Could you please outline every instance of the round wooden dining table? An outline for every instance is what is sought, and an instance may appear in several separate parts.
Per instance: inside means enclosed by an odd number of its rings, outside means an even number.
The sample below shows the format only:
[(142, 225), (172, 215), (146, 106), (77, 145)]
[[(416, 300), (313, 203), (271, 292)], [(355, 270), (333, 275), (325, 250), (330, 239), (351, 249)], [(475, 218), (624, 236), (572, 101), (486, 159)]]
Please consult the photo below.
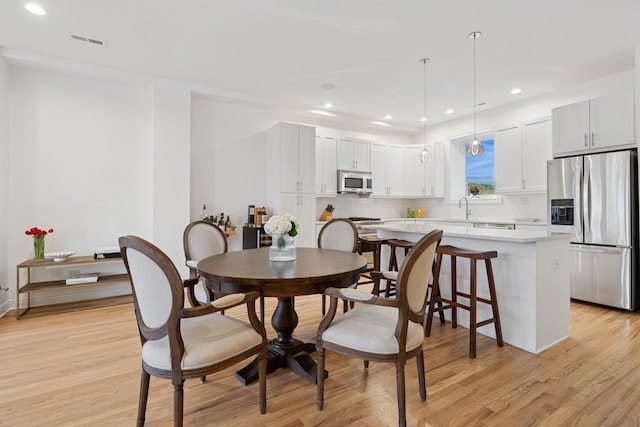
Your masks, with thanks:
[[(197, 265), (199, 273), (209, 288), (215, 291), (226, 293), (257, 291), (264, 297), (277, 297), (278, 303), (270, 321), (278, 337), (269, 341), (269, 358), (267, 362), (267, 371), (271, 372), (281, 367), (285, 367), (311, 382), (316, 383), (316, 362), (308, 355), (315, 350), (315, 342), (306, 343), (292, 337), (298, 322), (298, 317), (294, 307), (294, 296), (318, 294), (330, 287), (348, 287), (356, 283), (367, 265), (367, 260), (360, 255), (342, 251), (314, 248), (297, 248), (297, 258), (293, 261), (269, 261), (269, 247), (224, 253), (203, 259)], [(245, 385), (257, 380), (257, 362), (255, 361), (236, 373), (237, 378)]]

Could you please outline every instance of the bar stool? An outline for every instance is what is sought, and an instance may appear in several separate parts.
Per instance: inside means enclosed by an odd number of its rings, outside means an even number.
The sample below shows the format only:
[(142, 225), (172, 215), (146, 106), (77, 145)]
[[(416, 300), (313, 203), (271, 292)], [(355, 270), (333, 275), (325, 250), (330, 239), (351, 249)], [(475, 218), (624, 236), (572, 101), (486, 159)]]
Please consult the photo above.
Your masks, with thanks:
[(382, 244), (386, 244), (387, 240), (378, 238), (378, 237), (373, 235), (369, 236), (368, 235), (358, 236), (358, 248), (357, 252), (362, 255), (364, 246), (370, 246), (373, 257), (373, 266), (366, 269), (361, 275), (369, 279), (365, 281), (361, 281), (357, 284), (366, 284), (373, 283), (373, 279), (371, 276), (371, 271), (380, 271), (380, 258), (381, 248)]
[[(457, 307), (470, 311), (470, 339), (469, 358), (476, 358), (476, 332), (477, 328), (494, 322), (497, 345), (503, 347), (503, 341), (491, 259), (497, 257), (497, 251), (482, 252), (467, 250), (448, 245), (442, 245), (437, 248), (436, 266), (434, 272), (434, 279), (432, 292), (433, 296), (430, 300), (430, 307), (426, 322), (425, 335), (430, 335), (434, 311), (442, 312), (447, 309), (452, 308), (451, 320), (453, 329), (457, 327)], [(457, 290), (456, 257), (470, 259), (470, 288), (469, 295)], [(439, 276), (443, 255), (449, 255), (451, 259), (451, 300), (442, 297), (439, 291)], [(477, 278), (476, 269), (478, 260), (485, 260), (490, 299), (477, 297)], [(493, 317), (478, 323), (476, 317), (477, 301), (491, 305)], [(469, 299), (469, 306), (457, 301), (458, 296)], [(445, 304), (436, 308), (435, 305), (438, 301)]]
[(414, 243), (406, 240), (396, 239), (390, 239), (386, 242), (390, 249), (389, 264), (388, 271), (398, 271), (399, 267), (397, 261), (396, 249), (403, 248), (405, 256), (408, 254), (409, 250), (413, 247)]

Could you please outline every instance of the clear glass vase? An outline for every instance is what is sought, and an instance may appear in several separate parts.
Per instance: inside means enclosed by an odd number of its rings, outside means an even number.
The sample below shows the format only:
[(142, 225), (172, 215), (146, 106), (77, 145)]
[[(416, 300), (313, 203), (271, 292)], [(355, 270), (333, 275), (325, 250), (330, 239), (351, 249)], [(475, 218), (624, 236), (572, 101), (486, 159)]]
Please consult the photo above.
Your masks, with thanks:
[(44, 236), (39, 236), (41, 237), (35, 237), (33, 238), (34, 250), (34, 259), (36, 260), (40, 260), (44, 259), (44, 246), (45, 240)]
[(296, 259), (296, 248), (294, 242), (294, 238), (286, 234), (273, 234), (272, 237), (272, 244), (269, 249), (269, 257), (270, 261), (292, 261)]

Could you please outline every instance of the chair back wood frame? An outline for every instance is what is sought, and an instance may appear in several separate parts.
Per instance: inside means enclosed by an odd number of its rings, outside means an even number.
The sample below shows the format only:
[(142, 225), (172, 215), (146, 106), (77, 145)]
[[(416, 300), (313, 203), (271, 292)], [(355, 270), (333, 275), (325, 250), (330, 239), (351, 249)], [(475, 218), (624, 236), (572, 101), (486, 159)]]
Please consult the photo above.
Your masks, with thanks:
[[(337, 289), (330, 289), (326, 292), (331, 296), (329, 309), (319, 325), (317, 336), (317, 348), (318, 372), (324, 372), (325, 356), (325, 350), (335, 351), (339, 353), (363, 359), (367, 369), (369, 361), (395, 362), (396, 366), (397, 396), (398, 400), (399, 426), (406, 426), (406, 415), (404, 366), (409, 358), (416, 357), (421, 400), (426, 401), (426, 392), (423, 349), (422, 345), (406, 351), (408, 325), (410, 321), (420, 325), (424, 337), (424, 325), (426, 308), (428, 303), (428, 280), (431, 275), (435, 254), (443, 235), (442, 230), (434, 230), (417, 242), (408, 254), (399, 271), (397, 282), (397, 298), (392, 299), (372, 295), (366, 300), (350, 299)], [(338, 298), (366, 304), (371, 304), (389, 307), (394, 307), (398, 309), (398, 317), (395, 329), (395, 337), (399, 349), (397, 353), (383, 354), (372, 353), (324, 341), (323, 334), (334, 320), (337, 309)], [(324, 398), (324, 375), (318, 375), (317, 392), (317, 404), (319, 409), (323, 410)]]
[[(345, 218), (339, 218), (337, 219), (333, 219), (325, 224), (321, 229), (317, 241), (317, 247), (320, 248), (340, 250), (347, 252), (356, 253), (359, 245), (358, 238), (358, 231), (353, 221)], [(336, 241), (329, 240), (329, 237), (335, 230), (339, 230), (343, 231), (340, 236), (340, 240)], [(321, 312), (324, 316), (326, 312), (326, 296), (322, 294), (322, 303)], [(353, 244), (350, 246), (348, 236), (350, 233), (353, 237)], [(345, 312), (348, 308), (346, 301), (342, 308)], [(344, 234), (345, 230), (347, 234)]]
[[(328, 222), (322, 227), (318, 236), (317, 243), (318, 248), (332, 249), (341, 250), (354, 253), (358, 250), (358, 232), (356, 226), (351, 220), (344, 218), (340, 218), (338, 219), (334, 219)], [(331, 241), (327, 240), (328, 236), (335, 231), (333, 230), (346, 230), (348, 234), (350, 231), (353, 236), (353, 242), (351, 246), (349, 243), (348, 236), (341, 236), (341, 241)]]
[[(199, 261), (206, 257), (228, 252), (228, 242), (223, 230), (215, 224), (205, 221), (194, 221), (187, 225), (183, 234), (183, 245), (187, 267), (189, 268), (189, 278), (198, 278), (197, 268), (192, 265), (189, 265), (189, 261)], [(190, 304), (195, 307), (201, 305), (201, 302), (195, 297), (195, 286), (187, 286), (187, 293)], [(207, 297), (207, 302), (214, 300), (216, 296), (203, 282), (202, 284)], [(200, 239), (203, 241), (196, 243)]]
[[(174, 426), (181, 426), (183, 414), (183, 384), (186, 378), (199, 378), (233, 365), (253, 355), (258, 355), (260, 374), (260, 408), (262, 414), (266, 412), (266, 363), (267, 351), (266, 332), (255, 311), (255, 301), (258, 297), (258, 293), (247, 294), (242, 302), (247, 304), (247, 313), (252, 327), (262, 336), (262, 343), (214, 364), (193, 369), (186, 370), (181, 367), (183, 356), (185, 350), (180, 328), (181, 319), (213, 314), (222, 310), (211, 305), (191, 308), (184, 308), (184, 299), (183, 282), (177, 269), (169, 257), (153, 244), (137, 236), (124, 236), (119, 238), (121, 254), (129, 276), (133, 296), (135, 312), (142, 346), (149, 340), (157, 340), (167, 337), (169, 344), (172, 369), (166, 370), (150, 366), (143, 361), (142, 366), (137, 425), (144, 425), (150, 375), (171, 380), (174, 387)], [(171, 295), (171, 304), (163, 304), (166, 312), (151, 316), (147, 315), (149, 303), (140, 299), (150, 296), (159, 296), (139, 288), (139, 280), (144, 281), (145, 275), (141, 270), (155, 265), (155, 273), (161, 272), (164, 280), (157, 280), (153, 285), (168, 287)], [(166, 297), (167, 292), (159, 289), (157, 293)], [(158, 319), (164, 316), (165, 320), (159, 324)], [(153, 278), (159, 278), (160, 274), (155, 274)]]

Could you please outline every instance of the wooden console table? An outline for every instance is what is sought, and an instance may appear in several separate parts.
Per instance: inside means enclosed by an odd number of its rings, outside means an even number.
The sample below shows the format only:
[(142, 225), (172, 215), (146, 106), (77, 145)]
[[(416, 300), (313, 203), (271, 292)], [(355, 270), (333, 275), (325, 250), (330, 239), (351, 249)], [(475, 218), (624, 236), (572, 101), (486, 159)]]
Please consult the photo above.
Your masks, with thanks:
[[(73, 256), (63, 261), (57, 262), (48, 259), (42, 260), (27, 260), (17, 265), (16, 288), (16, 317), (19, 319), (26, 315), (31, 308), (31, 292), (49, 291), (79, 287), (99, 286), (116, 283), (128, 282), (128, 275), (116, 273), (100, 276), (96, 282), (73, 284), (67, 285), (65, 279), (45, 281), (32, 281), (32, 270), (47, 268), (66, 268), (74, 266), (102, 265), (112, 263), (123, 263), (122, 258), (116, 258), (96, 259), (92, 256)], [(101, 303), (92, 304), (91, 307), (110, 305), (131, 301), (131, 295), (116, 297), (108, 297), (100, 298)], [(75, 303), (56, 304), (56, 309), (48, 311), (46, 314), (56, 312), (72, 311), (81, 308), (89, 308), (89, 306), (85, 306)], [(20, 305), (21, 295), (27, 293), (27, 307), (21, 310)], [(26, 283), (21, 284), (21, 270), (26, 269)]]

